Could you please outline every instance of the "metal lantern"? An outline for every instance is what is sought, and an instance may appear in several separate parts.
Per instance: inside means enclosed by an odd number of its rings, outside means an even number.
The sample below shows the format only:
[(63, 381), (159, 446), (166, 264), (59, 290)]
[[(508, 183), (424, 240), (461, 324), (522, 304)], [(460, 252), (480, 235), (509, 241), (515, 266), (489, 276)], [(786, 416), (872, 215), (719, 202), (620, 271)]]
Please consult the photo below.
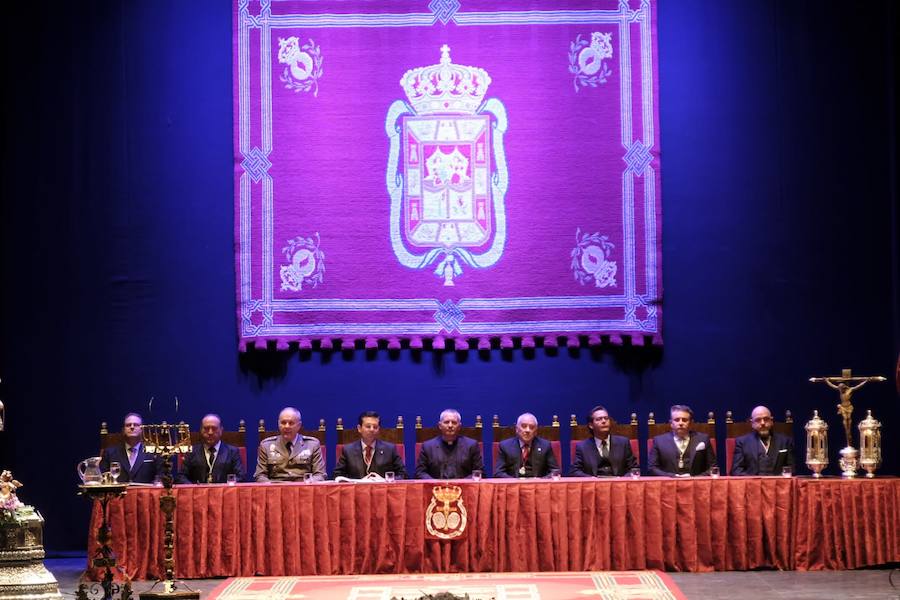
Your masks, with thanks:
[(806, 465), (813, 473), (813, 478), (820, 478), (822, 470), (828, 465), (828, 454), (827, 435), (828, 425), (818, 415), (818, 411), (815, 409), (813, 417), (805, 424), (807, 448), (806, 455)]
[(881, 466), (882, 458), (881, 435), (880, 431), (881, 423), (872, 417), (872, 411), (868, 409), (866, 418), (859, 423), (858, 427), (860, 434), (860, 457), (859, 464), (867, 473), (866, 478), (873, 478), (875, 470)]

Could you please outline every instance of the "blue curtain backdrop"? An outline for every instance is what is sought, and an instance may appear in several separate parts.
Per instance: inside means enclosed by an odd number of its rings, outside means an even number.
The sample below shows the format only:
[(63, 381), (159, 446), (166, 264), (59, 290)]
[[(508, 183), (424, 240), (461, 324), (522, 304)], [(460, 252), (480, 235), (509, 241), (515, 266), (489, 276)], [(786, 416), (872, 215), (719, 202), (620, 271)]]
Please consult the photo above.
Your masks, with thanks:
[[(99, 422), (117, 427), (127, 410), (145, 411), (148, 397), (157, 397), (150, 420), (173, 419), (172, 396), (181, 398), (179, 417), (195, 424), (206, 411), (219, 411), (228, 427), (265, 418), (271, 426), (282, 405), (300, 406), (308, 426), (325, 417), (332, 431), (337, 416), (351, 422), (362, 409), (377, 408), (389, 422), (402, 413), (410, 426), (418, 413), (431, 425), (446, 405), (460, 409), (466, 422), (499, 413), (505, 424), (527, 409), (545, 423), (604, 402), (620, 420), (637, 411), (643, 435), (649, 410), (663, 418), (672, 403), (689, 403), (701, 414), (713, 409), (721, 422), (729, 408), (741, 419), (758, 403), (767, 403), (778, 416), (789, 407), (797, 418), (798, 457), (802, 462), (802, 425), (816, 407), (831, 423), (833, 453), (843, 444), (834, 391), (805, 380), (851, 366), (857, 374), (892, 374), (898, 350), (898, 244), (896, 124), (896, 10), (887, 0), (852, 9), (847, 2), (659, 0), (659, 51), (663, 163), (665, 348), (477, 353), (263, 353), (237, 354), (234, 312), (230, 1), (152, 1), (7, 6), (2, 181), (2, 341), (0, 398), (7, 406), (7, 430), (0, 434), (0, 467), (10, 468), (27, 485), (20, 494), (46, 516), (46, 546), (52, 551), (80, 551), (87, 540), (88, 502), (75, 496), (75, 463), (97, 453)], [(893, 383), (868, 386), (856, 395), (857, 420), (871, 407), (885, 424), (886, 473), (898, 473), (900, 409)]]

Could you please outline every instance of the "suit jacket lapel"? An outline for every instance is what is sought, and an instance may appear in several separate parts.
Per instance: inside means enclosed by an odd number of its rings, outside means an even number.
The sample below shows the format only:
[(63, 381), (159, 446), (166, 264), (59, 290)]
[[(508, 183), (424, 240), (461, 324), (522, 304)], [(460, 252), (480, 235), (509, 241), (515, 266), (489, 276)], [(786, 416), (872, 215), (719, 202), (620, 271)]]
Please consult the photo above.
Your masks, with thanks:
[(609, 455), (608, 459), (613, 472), (615, 472), (615, 464), (618, 459), (622, 449), (620, 444), (615, 443), (615, 438), (610, 434), (609, 441)]
[(698, 437), (695, 432), (691, 431), (690, 434), (688, 447), (686, 453), (686, 457), (687, 459), (686, 464), (690, 467), (692, 467), (697, 450), (698, 441)]
[(663, 438), (665, 446), (667, 446), (666, 453), (662, 453), (662, 447), (660, 450), (660, 454), (670, 454), (673, 458), (673, 462), (672, 466), (676, 471), (678, 467), (678, 457), (680, 456), (680, 452), (674, 438), (673, 433), (666, 433)]

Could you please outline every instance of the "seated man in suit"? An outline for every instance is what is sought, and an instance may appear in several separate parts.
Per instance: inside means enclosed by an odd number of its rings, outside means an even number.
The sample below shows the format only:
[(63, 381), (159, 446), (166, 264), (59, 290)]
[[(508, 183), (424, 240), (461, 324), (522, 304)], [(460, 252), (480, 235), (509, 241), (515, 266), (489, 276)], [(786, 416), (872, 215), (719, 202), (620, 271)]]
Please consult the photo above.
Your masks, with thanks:
[(423, 443), (416, 466), (416, 479), (446, 479), (469, 478), (475, 470), (483, 471), (483, 458), (477, 440), (459, 435), (461, 424), (461, 417), (459, 412), (453, 409), (446, 409), (441, 413), (438, 425), (441, 434)]
[(380, 428), (380, 415), (374, 411), (367, 411), (360, 414), (357, 429), (360, 436), (360, 442), (345, 445), (334, 471), (334, 477), (345, 477), (353, 479), (383, 479), (386, 472), (392, 472), (398, 480), (406, 477), (405, 467), (395, 445), (391, 443), (378, 439)]
[(673, 405), (670, 410), (671, 433), (662, 434), (654, 437), (648, 460), (648, 470), (651, 475), (684, 477), (709, 474), (710, 468), (716, 465), (716, 457), (709, 438), (706, 434), (690, 430), (693, 419), (693, 413), (689, 406), (683, 405)]
[(499, 443), (499, 449), (494, 471), (494, 477), (503, 478), (530, 477), (550, 477), (551, 471), (559, 469), (551, 447), (550, 441), (536, 436), (538, 424), (536, 417), (530, 413), (524, 413), (518, 417), (516, 424), (516, 437), (507, 439)]
[(771, 413), (766, 406), (758, 406), (751, 412), (751, 424), (754, 431), (739, 437), (735, 441), (735, 446), (731, 471), (730, 475), (780, 475), (784, 466), (793, 467), (794, 460), (793, 453), (793, 438), (772, 431), (774, 423)]
[(129, 413), (124, 419), (122, 431), (124, 438), (123, 444), (108, 447), (102, 451), (100, 468), (102, 472), (109, 471), (111, 462), (118, 462), (120, 466), (120, 474), (118, 478), (118, 483), (152, 483), (158, 475), (162, 476), (162, 463), (158, 455), (145, 452), (142, 442), (142, 417), (136, 413)]
[(311, 473), (313, 481), (323, 481), (326, 477), (325, 465), (319, 441), (313, 437), (300, 435), (302, 427), (301, 414), (296, 408), (286, 407), (279, 414), (279, 435), (268, 437), (260, 442), (258, 450), (258, 461), (254, 476), (256, 482), (283, 481), (302, 481), (307, 473)]
[(569, 475), (575, 477), (597, 477), (622, 476), (639, 467), (632, 451), (630, 440), (623, 436), (614, 435), (610, 433), (611, 423), (607, 410), (599, 405), (592, 408), (588, 416), (588, 427), (592, 432), (592, 437), (581, 441), (575, 447), (575, 458)]
[(182, 467), (176, 477), (176, 483), (226, 483), (228, 475), (235, 475), (237, 481), (242, 481), (244, 477), (244, 468), (238, 448), (221, 442), (223, 430), (220, 417), (215, 414), (207, 414), (201, 421), (200, 435), (202, 442), (193, 446), (190, 453), (185, 456)]

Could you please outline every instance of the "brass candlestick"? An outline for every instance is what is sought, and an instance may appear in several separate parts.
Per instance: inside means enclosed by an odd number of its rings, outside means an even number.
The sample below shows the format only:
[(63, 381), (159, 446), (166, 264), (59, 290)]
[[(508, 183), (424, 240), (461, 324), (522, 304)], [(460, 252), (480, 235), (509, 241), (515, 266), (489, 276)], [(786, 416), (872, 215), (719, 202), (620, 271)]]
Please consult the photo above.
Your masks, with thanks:
[(99, 583), (86, 581), (87, 572), (83, 575), (76, 592), (76, 600), (89, 600), (93, 598), (99, 598), (103, 600), (110, 600), (117, 597), (121, 600), (131, 600), (132, 594), (130, 581), (123, 571), (125, 581), (120, 584), (114, 582), (113, 568), (120, 570), (112, 546), (112, 532), (108, 518), (108, 506), (110, 501), (116, 498), (120, 498), (126, 495), (128, 484), (108, 484), (79, 486), (79, 495), (84, 495), (99, 503), (101, 508), (102, 521), (97, 531), (97, 539), (99, 546), (91, 562), (91, 567), (104, 569), (102, 579)]
[(805, 428), (807, 435), (806, 465), (813, 473), (813, 478), (820, 478), (822, 470), (828, 465), (827, 435), (828, 425), (818, 416), (818, 411), (814, 411), (813, 418), (805, 424)]
[(866, 478), (873, 478), (875, 470), (881, 466), (882, 459), (881, 436), (880, 429), (881, 423), (872, 417), (872, 410), (868, 410), (866, 418), (859, 423), (858, 427), (860, 434), (860, 465), (866, 472)]
[[(139, 594), (140, 600), (151, 600), (163, 598), (199, 599), (199, 592), (188, 589), (179, 589), (174, 576), (175, 572), (174, 545), (175, 540), (174, 519), (176, 500), (172, 490), (173, 483), (171, 459), (173, 455), (190, 452), (191, 446), (189, 426), (185, 424), (170, 425), (164, 421), (160, 424), (143, 425), (142, 432), (144, 448), (146, 452), (159, 455), (162, 461), (163, 472), (162, 481), (165, 491), (160, 498), (160, 507), (165, 517), (164, 558), (165, 578), (154, 583), (150, 590)], [(153, 591), (159, 583), (164, 588), (160, 591)]]
[(810, 378), (809, 382), (818, 383), (822, 382), (839, 392), (840, 402), (837, 406), (837, 412), (842, 418), (846, 436), (847, 446), (840, 450), (840, 464), (842, 471), (842, 476), (846, 478), (854, 478), (859, 467), (859, 453), (852, 445), (852, 415), (853, 409), (852, 396), (855, 391), (871, 381), (882, 382), (887, 380), (883, 376), (853, 377), (851, 369), (842, 369), (842, 376), (814, 377)]

